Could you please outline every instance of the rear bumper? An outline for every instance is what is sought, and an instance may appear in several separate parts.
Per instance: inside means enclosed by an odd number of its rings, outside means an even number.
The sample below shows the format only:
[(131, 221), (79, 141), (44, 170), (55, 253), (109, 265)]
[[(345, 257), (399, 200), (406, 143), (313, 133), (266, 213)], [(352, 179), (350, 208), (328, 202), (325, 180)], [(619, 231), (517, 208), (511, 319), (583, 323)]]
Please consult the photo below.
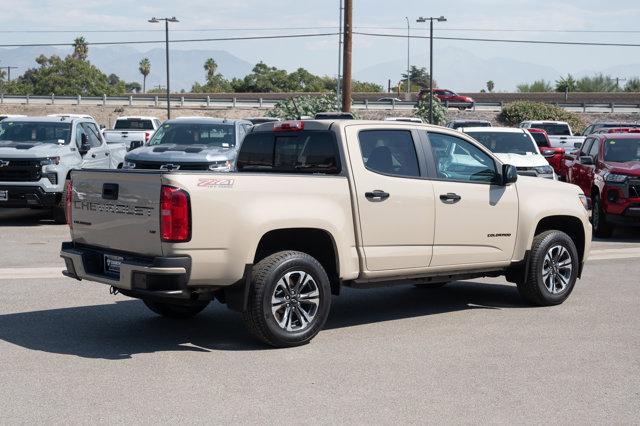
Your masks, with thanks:
[(51, 207), (56, 206), (59, 202), (62, 194), (58, 192), (45, 192), (40, 186), (24, 186), (0, 185), (0, 190), (4, 191), (8, 191), (8, 201), (0, 201), (0, 207), (11, 208), (40, 207)]
[[(110, 251), (95, 247), (81, 246), (71, 242), (64, 242), (59, 255), (65, 260), (66, 268), (63, 275), (79, 280), (93, 281), (114, 287), (128, 296), (142, 298), (171, 299), (192, 299), (197, 298), (197, 293), (187, 287), (191, 271), (191, 258), (187, 256), (173, 257), (156, 257), (146, 258), (126, 253)], [(110, 255), (122, 257), (119, 275), (105, 272), (104, 255)]]

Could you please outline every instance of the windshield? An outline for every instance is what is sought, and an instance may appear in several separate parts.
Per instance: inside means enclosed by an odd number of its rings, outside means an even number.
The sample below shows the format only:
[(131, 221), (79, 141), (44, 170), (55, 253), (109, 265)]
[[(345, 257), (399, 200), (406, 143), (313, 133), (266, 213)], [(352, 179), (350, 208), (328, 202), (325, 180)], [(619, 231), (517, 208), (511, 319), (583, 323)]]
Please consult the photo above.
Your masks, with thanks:
[(640, 161), (640, 138), (636, 139), (629, 139), (607, 140), (604, 147), (604, 160), (611, 162), (619, 162)]
[(65, 144), (69, 143), (71, 132), (71, 124), (64, 122), (40, 122), (10, 121), (5, 120), (0, 123), (0, 141), (28, 142), (31, 143), (58, 143), (59, 140), (63, 140)]
[(153, 123), (151, 120), (141, 119), (118, 119), (115, 123), (114, 130), (153, 130)]
[(235, 146), (235, 128), (234, 124), (208, 123), (177, 123), (165, 123), (158, 129), (149, 143), (149, 145), (171, 144), (186, 145), (206, 145), (227, 148)]
[(570, 136), (571, 134), (569, 126), (566, 124), (544, 123), (536, 123), (535, 128), (541, 129), (546, 131), (548, 135)]
[(468, 134), (490, 150), (495, 153), (507, 153), (524, 155), (529, 154), (536, 154), (537, 152), (535, 145), (529, 136), (523, 132), (524, 133), (504, 132), (468, 132)]

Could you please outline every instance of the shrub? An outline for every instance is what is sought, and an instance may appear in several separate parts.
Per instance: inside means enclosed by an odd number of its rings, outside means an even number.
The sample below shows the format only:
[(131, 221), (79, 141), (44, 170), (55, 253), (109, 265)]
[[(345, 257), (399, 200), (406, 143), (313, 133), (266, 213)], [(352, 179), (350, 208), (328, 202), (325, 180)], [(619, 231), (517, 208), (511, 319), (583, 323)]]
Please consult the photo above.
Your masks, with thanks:
[(266, 115), (273, 117), (278, 117), (284, 119), (296, 119), (302, 116), (309, 116), (313, 117), (316, 113), (320, 112), (335, 111), (337, 103), (335, 93), (318, 96), (302, 96), (286, 99), (279, 102)]
[(529, 101), (516, 101), (508, 104), (504, 106), (499, 117), (500, 120), (510, 125), (518, 125), (520, 122), (528, 120), (543, 120), (566, 121), (572, 128), (574, 132), (581, 132), (586, 126), (585, 122), (578, 115), (551, 104), (531, 102)]
[[(433, 122), (432, 124), (441, 125), (445, 123), (446, 119), (447, 111), (446, 107), (442, 104), (438, 98), (434, 96), (433, 99)], [(421, 118), (426, 122), (430, 121), (429, 120), (429, 101), (428, 96), (424, 96), (418, 103), (415, 108), (414, 115)]]

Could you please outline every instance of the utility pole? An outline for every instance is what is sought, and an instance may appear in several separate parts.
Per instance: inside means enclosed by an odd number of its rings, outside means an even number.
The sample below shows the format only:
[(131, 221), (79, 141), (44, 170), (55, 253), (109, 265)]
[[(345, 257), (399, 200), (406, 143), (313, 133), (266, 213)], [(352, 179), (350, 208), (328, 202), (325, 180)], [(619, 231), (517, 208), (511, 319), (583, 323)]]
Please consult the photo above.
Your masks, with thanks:
[(430, 20), (430, 50), (429, 73), (429, 81), (430, 79), (429, 88), (429, 123), (433, 124), (433, 64), (433, 24), (434, 20), (441, 22), (445, 22), (448, 20), (443, 16), (438, 17), (428, 17), (430, 18), (419, 17), (417, 21), (419, 23), (423, 23)]
[(153, 17), (152, 19), (148, 20), (148, 22), (153, 23), (158, 23), (161, 21), (165, 21), (165, 39), (166, 61), (166, 91), (167, 113), (167, 119), (171, 118), (170, 91), (170, 78), (169, 55), (169, 22), (175, 23), (180, 22), (175, 17), (167, 18), (157, 18)]
[(350, 112), (351, 107), (352, 87), (352, 9), (353, 5), (352, 0), (345, 0), (344, 21), (344, 34), (343, 71), (342, 110), (344, 112)]
[(336, 87), (336, 110), (340, 110), (341, 96), (341, 85), (342, 49), (343, 39), (342, 41), (343, 15), (343, 11), (344, 7), (343, 4), (343, 0), (339, 0), (339, 27), (338, 60), (338, 69)]
[(411, 100), (411, 89), (410, 66), (410, 25), (409, 18), (405, 17), (407, 24), (407, 81), (406, 94), (407, 92), (406, 100), (409, 101)]
[(0, 69), (7, 69), (7, 79), (9, 83), (11, 80), (11, 69), (15, 69), (19, 67), (16, 66), (2, 66)]

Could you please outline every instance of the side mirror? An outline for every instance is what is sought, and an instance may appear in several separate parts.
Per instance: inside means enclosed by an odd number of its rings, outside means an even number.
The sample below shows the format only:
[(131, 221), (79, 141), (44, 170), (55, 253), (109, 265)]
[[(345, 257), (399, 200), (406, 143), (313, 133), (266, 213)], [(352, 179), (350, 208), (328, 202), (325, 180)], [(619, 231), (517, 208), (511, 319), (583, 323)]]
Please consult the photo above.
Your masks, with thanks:
[(586, 165), (594, 165), (594, 161), (592, 157), (588, 156), (580, 156), (579, 160), (581, 164)]
[(128, 151), (131, 151), (138, 148), (142, 147), (145, 144), (141, 141), (132, 141), (129, 146)]
[(106, 128), (106, 126), (102, 124), (99, 126), (101, 130), (107, 129)]
[(505, 186), (516, 182), (518, 178), (517, 168), (515, 166), (508, 164), (504, 164), (502, 167), (502, 179), (501, 185)]
[(86, 134), (82, 134), (81, 137), (81, 141), (79, 149), (79, 153), (84, 156), (90, 149), (91, 148)]

